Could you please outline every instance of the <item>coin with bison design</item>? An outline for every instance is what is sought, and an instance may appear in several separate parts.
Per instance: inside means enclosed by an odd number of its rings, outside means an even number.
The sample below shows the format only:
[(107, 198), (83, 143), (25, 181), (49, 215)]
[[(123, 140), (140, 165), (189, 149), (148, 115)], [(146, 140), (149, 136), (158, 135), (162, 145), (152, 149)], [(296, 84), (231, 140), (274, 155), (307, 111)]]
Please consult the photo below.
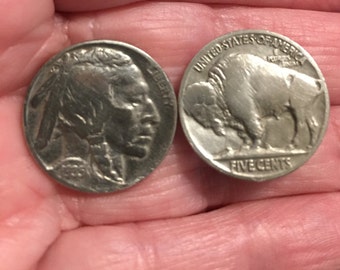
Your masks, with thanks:
[(246, 30), (231, 33), (216, 39), (203, 48), (194, 58), (186, 70), (181, 86), (179, 108), (181, 123), (188, 139), (193, 148), (205, 161), (222, 172), (238, 178), (256, 181), (262, 181), (279, 177), (295, 170), (310, 158), (321, 142), (326, 129), (329, 111), (329, 100), (327, 87), (323, 76), (315, 61), (300, 45), (281, 35), (267, 31)]

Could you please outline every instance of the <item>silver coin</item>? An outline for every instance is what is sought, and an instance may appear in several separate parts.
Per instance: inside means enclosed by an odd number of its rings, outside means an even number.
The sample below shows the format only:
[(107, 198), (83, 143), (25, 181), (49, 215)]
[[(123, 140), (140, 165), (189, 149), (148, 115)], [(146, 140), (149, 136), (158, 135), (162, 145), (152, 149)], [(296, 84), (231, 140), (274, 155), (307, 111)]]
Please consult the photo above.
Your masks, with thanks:
[(147, 54), (134, 46), (123, 43), (103, 40), (86, 42), (69, 47), (55, 56), (42, 67), (30, 85), (24, 107), (24, 128), (29, 147), (40, 166), (59, 182), (71, 188), (82, 191), (100, 193), (111, 192), (124, 189), (135, 184), (152, 172), (165, 156), (173, 138), (176, 125), (177, 109), (175, 94), (169, 80), (158, 64)]
[(188, 67), (183, 78), (180, 91), (179, 111), (182, 127), (192, 147), (206, 162), (225, 174), (238, 178), (256, 181), (262, 181), (279, 177), (295, 170), (310, 158), (320, 144), (326, 129), (329, 112), (329, 100), (327, 87), (323, 76), (315, 61), (300, 45), (281, 35), (267, 31), (246, 30), (231, 33), (216, 39), (203, 48), (194, 58)]

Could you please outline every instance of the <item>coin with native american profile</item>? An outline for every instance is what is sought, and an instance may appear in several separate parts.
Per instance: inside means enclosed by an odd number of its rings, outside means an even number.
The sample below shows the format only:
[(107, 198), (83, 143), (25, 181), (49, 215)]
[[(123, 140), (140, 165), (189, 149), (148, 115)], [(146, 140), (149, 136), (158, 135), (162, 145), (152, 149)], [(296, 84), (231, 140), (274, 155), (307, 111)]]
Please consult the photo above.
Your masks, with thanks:
[(285, 36), (264, 30), (244, 30), (231, 33), (216, 39), (204, 47), (194, 58), (189, 65), (182, 80), (179, 98), (179, 110), (181, 123), (187, 138), (194, 149), (206, 162), (223, 173), (238, 178), (260, 182), (282, 176), (295, 170), (307, 161), (319, 146), (326, 130), (329, 112), (329, 97), (324, 77), (313, 58), (299, 45)]
[(166, 75), (155, 61), (143, 51), (131, 45), (121, 42), (102, 40), (97, 40), (77, 44), (65, 49), (50, 60), (42, 67), (30, 85), (24, 106), (24, 129), (29, 148), (42, 168), (57, 181), (73, 189), (86, 192), (105, 193), (126, 189), (143, 179), (158, 166), (166, 154), (172, 142), (176, 126), (177, 114), (176, 98), (172, 87)]

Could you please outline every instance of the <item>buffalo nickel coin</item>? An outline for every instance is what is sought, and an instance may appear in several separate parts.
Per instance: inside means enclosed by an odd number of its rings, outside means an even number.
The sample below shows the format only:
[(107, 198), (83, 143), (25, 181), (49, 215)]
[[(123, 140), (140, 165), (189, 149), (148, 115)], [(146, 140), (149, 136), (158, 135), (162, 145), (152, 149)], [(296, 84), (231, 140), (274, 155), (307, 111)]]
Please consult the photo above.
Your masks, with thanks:
[(24, 106), (24, 124), (25, 134), (31, 151), (42, 168), (57, 181), (71, 188), (87, 192), (102, 193), (122, 190), (135, 184), (152, 172), (164, 157), (172, 141), (176, 125), (177, 107), (173, 89), (168, 79), (157, 63), (147, 54), (134, 46), (119, 42), (103, 40), (86, 42), (69, 47), (55, 56), (42, 67), (30, 85)]
[(310, 158), (320, 144), (326, 129), (329, 111), (329, 100), (327, 87), (323, 76), (315, 61), (300, 45), (281, 35), (267, 31), (246, 30), (231, 33), (216, 39), (203, 48), (194, 58), (188, 67), (181, 84), (179, 105), (180, 119), (185, 133), (194, 150), (209, 164), (224, 173), (238, 178), (256, 181), (262, 181), (279, 177), (295, 170)]

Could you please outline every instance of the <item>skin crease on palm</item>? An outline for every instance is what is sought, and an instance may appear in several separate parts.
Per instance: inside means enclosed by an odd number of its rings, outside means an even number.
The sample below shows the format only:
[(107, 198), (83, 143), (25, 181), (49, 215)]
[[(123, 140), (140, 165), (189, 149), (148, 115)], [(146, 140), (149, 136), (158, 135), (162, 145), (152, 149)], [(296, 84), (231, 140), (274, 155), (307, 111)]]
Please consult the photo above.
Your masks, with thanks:
[[(340, 269), (340, 105), (340, 2), (336, 0), (261, 0), (224, 0), (193, 2), (165, 2), (90, 0), (79, 1), (71, 0), (0, 0), (0, 142), (0, 269), (8, 270), (177, 269), (299, 269)], [(311, 159), (298, 170), (280, 179), (262, 183), (253, 183), (229, 178), (216, 172), (199, 159), (188, 144), (179, 127), (172, 147), (162, 164), (146, 179), (132, 188), (123, 192), (105, 195), (88, 195), (69, 190), (55, 183), (35, 163), (26, 146), (22, 128), (22, 109), (27, 86), (39, 68), (48, 58), (69, 45), (91, 39), (112, 39), (130, 43), (146, 51), (161, 65), (170, 78), (177, 92), (185, 68), (193, 56), (209, 41), (228, 32), (248, 28), (265, 29), (283, 34), (298, 42), (309, 51), (318, 63), (327, 81), (331, 100), (330, 122), (324, 141)]]

